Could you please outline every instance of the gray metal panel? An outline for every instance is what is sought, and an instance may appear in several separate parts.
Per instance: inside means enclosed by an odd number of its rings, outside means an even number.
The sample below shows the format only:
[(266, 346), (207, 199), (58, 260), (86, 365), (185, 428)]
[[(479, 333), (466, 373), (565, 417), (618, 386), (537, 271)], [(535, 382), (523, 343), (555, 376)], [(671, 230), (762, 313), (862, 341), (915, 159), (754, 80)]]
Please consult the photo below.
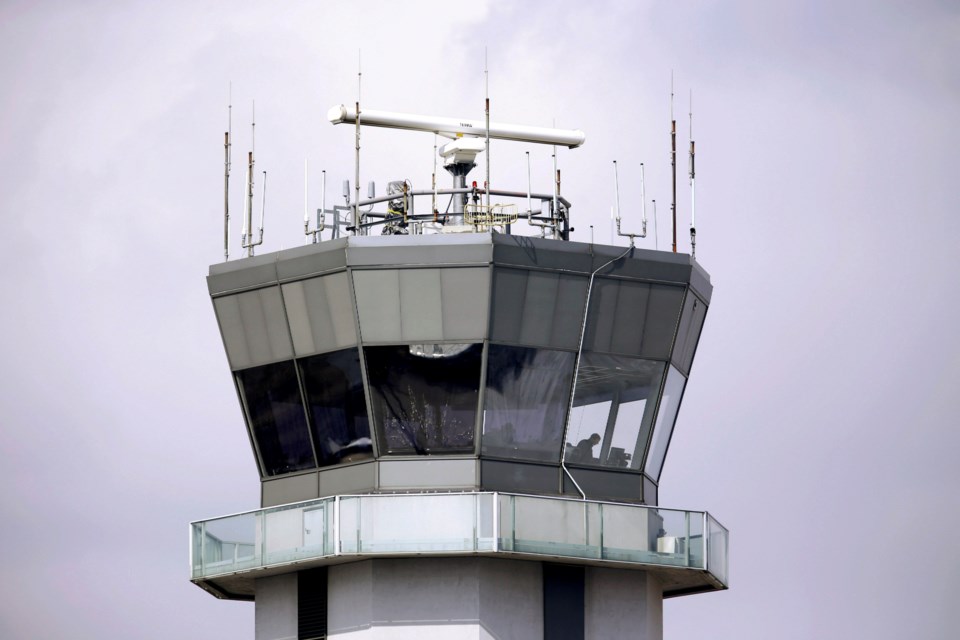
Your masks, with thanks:
[(401, 337), (403, 341), (443, 340), (443, 326), (440, 269), (405, 269), (398, 272), (400, 295), (400, 314), (398, 319), (401, 327)]
[(263, 480), (261, 484), (261, 508), (314, 499), (319, 497), (317, 472), (312, 472), (304, 474), (272, 478)]
[(337, 345), (346, 346), (357, 344), (357, 320), (353, 295), (350, 288), (349, 275), (345, 272), (325, 277), (323, 281), (330, 312), (330, 319)]
[(385, 460), (379, 462), (379, 489), (411, 489), (456, 488), (471, 489), (476, 488), (477, 466), (478, 461), (474, 459), (458, 460), (446, 460), (434, 458), (419, 460)]
[(707, 305), (711, 303), (713, 289), (709, 275), (698, 263), (694, 261), (690, 281), (690, 285)]
[(382, 270), (357, 270), (353, 272), (354, 287), (359, 317), (361, 339), (365, 342), (397, 342), (401, 341), (399, 271), (395, 269), (384, 269)]
[(513, 491), (523, 493), (534, 493), (557, 494), (560, 486), (560, 467), (493, 460), (481, 460), (481, 486), (482, 490), (507, 491)]
[(299, 357), (348, 347), (358, 344), (348, 277), (344, 271), (326, 276), (284, 284), (282, 287), (295, 350)]
[(668, 359), (670, 352), (683, 301), (684, 289), (674, 285), (653, 284), (597, 277), (594, 281), (584, 349), (659, 359)]
[(523, 310), (527, 284), (527, 271), (516, 269), (495, 268), (494, 272), (491, 317), (491, 339), (500, 342), (519, 343), (523, 316)]
[(553, 319), (559, 285), (559, 274), (540, 271), (532, 271), (527, 274), (526, 294), (522, 302), (523, 307), (520, 331), (520, 342), (526, 344), (541, 344), (548, 343), (552, 334)]
[(490, 264), (492, 253), (491, 236), (487, 234), (444, 234), (440, 235), (399, 236), (372, 236), (350, 237), (347, 255), (348, 263), (352, 266), (395, 265), (483, 264)]
[(231, 368), (236, 370), (286, 359), (292, 357), (293, 351), (280, 293), (279, 287), (273, 286), (214, 299), (214, 305)]
[(627, 281), (621, 281), (619, 285), (610, 346), (610, 350), (617, 353), (630, 354), (640, 354), (644, 327), (642, 323), (648, 304), (651, 285)]
[(562, 348), (577, 348), (579, 343), (588, 283), (588, 278), (569, 275), (561, 275), (555, 311), (553, 330), (551, 337), (551, 346)]
[(689, 374), (707, 310), (707, 305), (694, 294), (692, 290), (688, 290), (678, 329), (677, 336), (672, 358), (672, 363), (684, 374)]
[(657, 484), (644, 474), (643, 479), (644, 504), (654, 506), (658, 505), (658, 488)]
[(611, 345), (616, 317), (617, 299), (619, 295), (619, 281), (605, 278), (594, 278), (590, 301), (590, 307), (583, 349), (607, 352), (611, 350)]
[(334, 240), (326, 240), (321, 243), (302, 246), (280, 252), (277, 264), (277, 275), (280, 280), (298, 279), (345, 268), (347, 263), (346, 256), (346, 249), (348, 241), (345, 237)]
[[(589, 499), (608, 500), (631, 502), (641, 502), (643, 497), (643, 476), (640, 472), (630, 473), (568, 467), (571, 474)], [(570, 488), (567, 484), (572, 485), (568, 477), (564, 476), (565, 492)]]
[(362, 493), (371, 491), (376, 488), (376, 463), (372, 461), (367, 463), (345, 466), (332, 467), (323, 469), (319, 472), (319, 496), (324, 497), (340, 494)]
[(684, 290), (680, 287), (665, 285), (650, 285), (649, 303), (644, 323), (642, 349), (640, 355), (647, 358), (667, 359), (670, 353), (683, 302)]
[(487, 266), (479, 268), (448, 268), (440, 270), (442, 299), (443, 337), (447, 340), (459, 340), (475, 342), (485, 339), (487, 334), (490, 292), (490, 270)]
[[(611, 276), (640, 280), (684, 284), (689, 282), (691, 270), (691, 260), (688, 255), (663, 251), (653, 251), (636, 249), (624, 259), (617, 261), (613, 264), (603, 269), (600, 275)], [(597, 252), (593, 262), (593, 269), (601, 267), (605, 262), (620, 255), (624, 249), (617, 247), (605, 247), (597, 247)]]
[(284, 575), (261, 577), (255, 580), (255, 640), (271, 640), (285, 638), (291, 639), (298, 637), (298, 576), (295, 572)]
[(579, 342), (579, 335), (587, 284), (587, 278), (546, 271), (531, 271), (507, 268), (497, 268), (494, 277), (494, 296), (491, 334), (494, 341), (565, 349), (576, 349)]
[(207, 282), (211, 296), (227, 292), (248, 289), (274, 283), (277, 281), (276, 263), (277, 253), (260, 256), (211, 265)]
[(492, 236), (494, 242), (493, 259), (495, 264), (552, 269), (558, 269), (583, 273), (589, 273), (591, 269), (590, 245), (573, 242), (564, 242), (521, 236), (496, 234)]

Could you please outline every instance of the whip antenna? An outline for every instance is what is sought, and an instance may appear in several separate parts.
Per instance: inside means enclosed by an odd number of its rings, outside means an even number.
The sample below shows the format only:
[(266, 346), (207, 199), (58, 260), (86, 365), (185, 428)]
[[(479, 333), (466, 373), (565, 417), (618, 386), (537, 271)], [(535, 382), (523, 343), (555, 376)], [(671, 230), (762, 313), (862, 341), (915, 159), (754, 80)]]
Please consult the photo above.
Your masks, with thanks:
[(232, 109), (232, 81), (229, 86), (228, 99), (228, 129), (225, 133), (225, 141), (224, 145), (225, 155), (224, 196), (224, 260), (229, 262), (229, 181), (231, 165)]
[[(309, 191), (308, 182), (309, 178), (308, 159), (305, 157), (304, 164), (304, 222), (305, 244), (309, 244), (310, 242), (309, 238), (310, 234), (309, 226), (310, 222), (309, 207)], [(316, 242), (316, 237), (314, 236), (313, 241)]]
[[(631, 248), (635, 247), (634, 246), (636, 236), (643, 238), (646, 236), (646, 225), (644, 220), (643, 227), (641, 233), (630, 233), (621, 231), (621, 218), (619, 192), (618, 167), (617, 161), (615, 159), (613, 162), (615, 177), (615, 185), (616, 197), (615, 201), (616, 215), (616, 228), (617, 236), (629, 238)], [(643, 166), (641, 163), (641, 186), (643, 181), (642, 174)]]
[(692, 134), (692, 89), (690, 95), (689, 130), (689, 174), (691, 193), (691, 222), (690, 227), (691, 249), (691, 256), (695, 259), (696, 241), (695, 214), (695, 143)]
[(361, 50), (358, 49), (358, 90), (356, 106), (356, 117), (355, 136), (356, 140), (355, 173), (355, 196), (352, 225), (354, 235), (359, 235), (359, 228), (360, 220), (359, 211), (360, 177), (360, 138), (361, 114), (360, 107), (362, 80), (362, 65)]
[(671, 72), (670, 114), (671, 120), (671, 158), (672, 180), (672, 202), (671, 206), (672, 220), (672, 249), (675, 254), (677, 250), (676, 217), (676, 122), (673, 111), (674, 101), (674, 91), (673, 72)]
[(490, 110), (489, 87), (488, 75), (487, 50), (485, 46), (485, 67), (484, 71), (485, 81), (485, 135), (486, 177), (485, 189), (486, 195), (486, 206), (489, 213), (490, 206)]

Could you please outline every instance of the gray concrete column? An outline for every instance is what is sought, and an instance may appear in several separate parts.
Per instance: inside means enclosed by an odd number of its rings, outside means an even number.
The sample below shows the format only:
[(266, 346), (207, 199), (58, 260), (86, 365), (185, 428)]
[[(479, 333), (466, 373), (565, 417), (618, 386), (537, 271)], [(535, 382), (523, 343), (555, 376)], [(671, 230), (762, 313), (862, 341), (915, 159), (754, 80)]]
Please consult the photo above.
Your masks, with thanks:
[(297, 573), (285, 574), (257, 579), (255, 583), (255, 640), (298, 640), (298, 586)]
[(611, 638), (645, 640), (662, 640), (662, 588), (657, 579), (645, 572), (594, 567), (588, 567), (585, 576), (585, 640), (598, 640)]

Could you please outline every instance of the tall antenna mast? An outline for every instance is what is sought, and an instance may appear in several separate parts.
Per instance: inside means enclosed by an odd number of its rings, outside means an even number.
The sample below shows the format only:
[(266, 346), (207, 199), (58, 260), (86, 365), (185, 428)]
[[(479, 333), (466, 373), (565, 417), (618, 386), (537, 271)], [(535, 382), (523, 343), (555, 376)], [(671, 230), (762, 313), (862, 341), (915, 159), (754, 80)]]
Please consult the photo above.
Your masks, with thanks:
[(264, 169), (263, 173), (262, 190), (262, 196), (261, 211), (259, 229), (259, 238), (255, 245), (262, 244), (263, 239), (264, 227), (265, 200), (267, 179), (267, 173)]
[(255, 122), (255, 101), (252, 105), (251, 128), (251, 150), (248, 154), (247, 183), (247, 189), (244, 201), (244, 217), (241, 241), (241, 247), (247, 249), (247, 257), (254, 257), (254, 247), (263, 243), (263, 223), (265, 200), (266, 171), (264, 171), (264, 191), (261, 211), (259, 237), (258, 241), (253, 240), (254, 236), (252, 223), (253, 207), (254, 175)]
[[(322, 169), (321, 186), (321, 208), (318, 213), (316, 225), (317, 234), (324, 230), (326, 209), (325, 204), (326, 182), (326, 171)], [(335, 214), (334, 226), (339, 227), (339, 216)], [(314, 243), (317, 243), (317, 235), (314, 235)]]
[(691, 249), (691, 256), (695, 259), (696, 241), (695, 214), (695, 143), (692, 134), (692, 88), (690, 94), (689, 129), (689, 174), (691, 193), (691, 222), (690, 227)]
[(672, 218), (672, 249), (675, 254), (677, 251), (676, 214), (676, 121), (674, 117), (673, 105), (674, 101), (674, 89), (673, 72), (671, 72), (670, 117), (671, 115), (671, 157), (672, 179), (672, 202), (671, 206)]
[(254, 175), (255, 157), (255, 101), (252, 101), (251, 114), (251, 151), (249, 155), (249, 172), (248, 195), (249, 201), (247, 227), (247, 232), (248, 256), (254, 256), (252, 219), (253, 213), (253, 197), (255, 177)]
[(231, 166), (231, 146), (232, 124), (232, 81), (229, 86), (228, 101), (228, 129), (225, 133), (225, 177), (224, 188), (224, 255), (225, 261), (229, 261), (229, 178)]
[(487, 49), (485, 46), (485, 67), (484, 71), (485, 79), (485, 119), (486, 127), (485, 131), (486, 141), (485, 153), (486, 159), (486, 182), (485, 186), (486, 198), (486, 206), (489, 213), (490, 205), (490, 113), (489, 85), (488, 78)]
[(356, 140), (355, 175), (355, 196), (354, 201), (352, 226), (354, 235), (359, 235), (359, 227), (360, 221), (359, 212), (360, 178), (360, 139), (361, 113), (360, 108), (362, 77), (362, 65), (361, 50), (358, 49), (358, 90), (356, 106), (356, 119), (355, 136)]
[(242, 247), (247, 249), (247, 253), (248, 257), (252, 257), (254, 253), (252, 238), (253, 234), (252, 222), (253, 208), (254, 174), (254, 170), (255, 162), (254, 158), (255, 144), (255, 101), (252, 101), (251, 124), (251, 150), (248, 154), (247, 183), (247, 191), (245, 200), (244, 221), (242, 233)]

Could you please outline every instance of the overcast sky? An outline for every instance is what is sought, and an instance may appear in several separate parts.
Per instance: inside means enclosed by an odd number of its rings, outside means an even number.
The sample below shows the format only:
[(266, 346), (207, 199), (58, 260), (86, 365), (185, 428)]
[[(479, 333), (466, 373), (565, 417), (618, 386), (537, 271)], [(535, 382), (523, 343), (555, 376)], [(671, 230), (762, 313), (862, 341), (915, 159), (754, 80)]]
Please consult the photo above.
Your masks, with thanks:
[[(711, 274), (715, 293), (661, 482), (661, 505), (709, 511), (731, 530), (731, 590), (675, 599), (665, 604), (665, 638), (955, 638), (960, 621), (960, 463), (960, 344), (957, 159), (960, 142), (960, 6), (952, 2), (357, 2), (353, 3), (37, 2), (0, 1), (0, 301), (0, 515), (0, 638), (253, 638), (253, 604), (218, 601), (188, 582), (188, 521), (259, 507), (258, 477), (203, 278), (209, 265), (222, 259), (222, 174), (229, 83), (233, 83), (235, 161), (249, 148), (250, 103), (256, 99), (257, 167), (269, 171), (264, 252), (302, 244), (303, 160), (314, 169), (313, 207), (319, 206), (319, 170), (328, 170), (331, 203), (342, 179), (353, 177), (353, 130), (326, 122), (329, 106), (356, 101), (358, 50), (362, 50), (363, 102), (368, 108), (482, 119), (484, 48), (488, 50), (492, 120), (583, 129), (586, 145), (559, 153), (564, 195), (573, 202), (575, 239), (609, 241), (614, 159), (618, 159), (625, 227), (637, 228), (639, 164), (645, 162), (648, 196), (659, 200), (659, 248), (668, 248), (670, 76), (674, 73), (680, 148), (687, 147), (689, 91), (693, 89), (697, 168), (698, 259)], [(428, 134), (367, 130), (363, 139), (362, 182), (409, 178), (417, 189), (429, 187), (433, 139)], [(525, 190), (524, 144), (493, 143), (493, 186)], [(688, 251), (689, 198), (680, 158), (680, 249)], [(549, 189), (550, 150), (533, 148), (534, 181)], [(232, 208), (241, 210), (241, 162), (235, 162)], [(239, 224), (233, 225), (232, 253), (239, 257)]]

